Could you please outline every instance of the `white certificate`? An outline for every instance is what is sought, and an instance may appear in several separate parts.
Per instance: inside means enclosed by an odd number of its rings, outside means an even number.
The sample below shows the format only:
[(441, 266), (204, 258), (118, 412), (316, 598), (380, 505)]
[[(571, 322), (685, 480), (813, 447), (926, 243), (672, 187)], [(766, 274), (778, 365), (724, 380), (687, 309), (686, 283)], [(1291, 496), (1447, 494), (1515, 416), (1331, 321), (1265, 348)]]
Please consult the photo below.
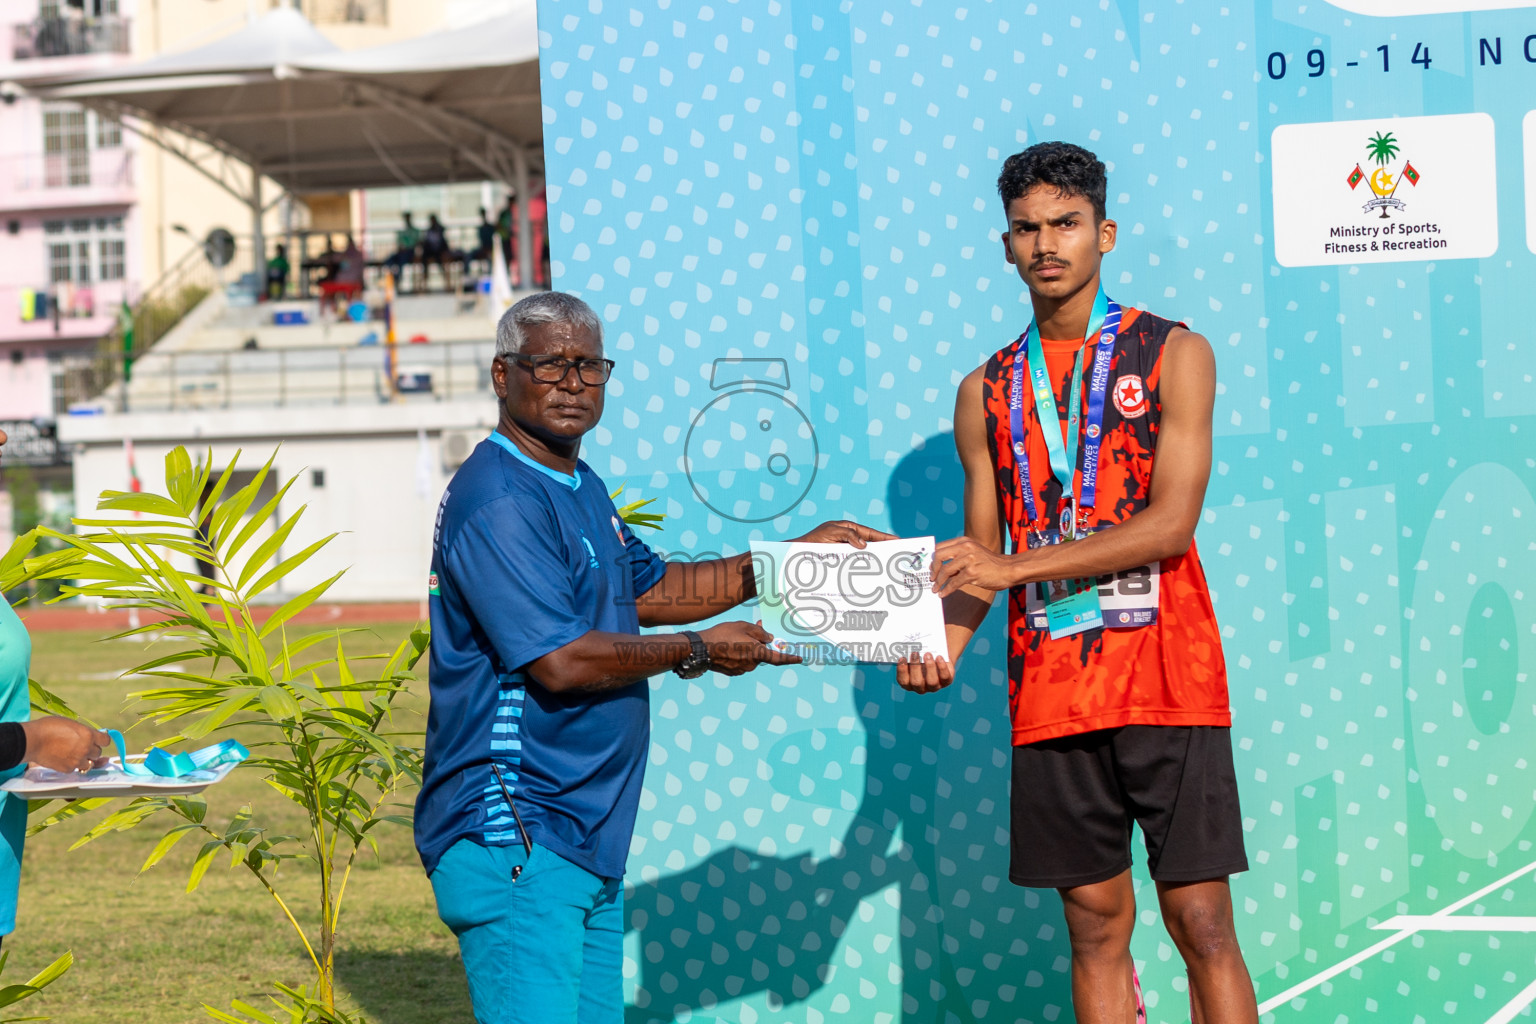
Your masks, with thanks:
[(930, 567), (936, 542), (932, 536), (870, 543), (861, 550), (850, 545), (754, 541), (751, 546), (763, 625), (775, 638), (774, 647), (803, 657), (807, 663), (896, 663), (915, 653), (948, 657), (941, 600), (931, 589)]

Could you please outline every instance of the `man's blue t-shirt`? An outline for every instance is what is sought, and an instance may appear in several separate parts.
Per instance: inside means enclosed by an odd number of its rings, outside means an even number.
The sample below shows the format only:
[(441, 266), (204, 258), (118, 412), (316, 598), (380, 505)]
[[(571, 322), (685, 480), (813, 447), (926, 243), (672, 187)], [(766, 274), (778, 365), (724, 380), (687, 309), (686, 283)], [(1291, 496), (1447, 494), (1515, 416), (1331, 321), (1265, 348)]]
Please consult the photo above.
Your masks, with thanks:
[(639, 634), (635, 600), (661, 580), (667, 566), (622, 523), (601, 479), (582, 461), (573, 477), (542, 466), (497, 432), (480, 444), (452, 478), (437, 515), (430, 588), (430, 698), (423, 784), (415, 806), (416, 845), (429, 875), (452, 843), (467, 838), (490, 847), (523, 843), (492, 766), (496, 763), (532, 841), (602, 878), (623, 876), (650, 743), (649, 688), (644, 680), (604, 693), (552, 693), (526, 671), (528, 664), (593, 630)]

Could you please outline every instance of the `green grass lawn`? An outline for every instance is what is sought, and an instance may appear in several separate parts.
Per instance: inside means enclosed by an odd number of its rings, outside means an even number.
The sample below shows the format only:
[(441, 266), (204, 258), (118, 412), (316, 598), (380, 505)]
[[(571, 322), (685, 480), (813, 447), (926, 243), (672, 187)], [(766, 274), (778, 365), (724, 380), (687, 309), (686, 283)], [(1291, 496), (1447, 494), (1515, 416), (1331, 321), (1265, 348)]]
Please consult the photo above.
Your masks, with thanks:
[[(191, 837), (142, 877), (137, 871), (166, 828), (178, 820), (165, 816), (127, 832), (112, 834), (71, 853), (68, 848), (89, 825), (71, 821), (27, 841), (16, 932), (3, 943), (11, 957), (0, 985), (24, 980), (65, 950), (73, 950), (77, 965), (54, 986), (15, 1009), (69, 1024), (134, 1021), (173, 1024), (207, 1021), (203, 1002), (227, 1010), (233, 998), (259, 1003), (270, 982), (309, 983), (314, 975), (302, 947), (276, 905), (244, 867), (229, 869), (227, 858), (217, 861), (195, 893), (185, 893), (188, 868), (200, 844)], [(418, 1024), (473, 1020), (456, 942), (436, 916), (430, 887), (421, 869), (407, 828), (385, 825), (378, 832), (380, 855), (365, 860), (349, 882), (338, 946), (338, 986), (350, 1004), (378, 1024)], [(127, 692), (145, 688), (145, 681), (116, 677), (147, 658), (144, 642), (99, 641), (94, 633), (35, 633), (32, 676), (100, 725), (126, 728), (135, 718), (123, 708)], [(227, 780), (207, 792), (210, 820), (225, 820), (243, 804), (252, 804), (257, 820), (278, 833), (300, 833), (306, 825), (298, 810), (265, 784), (257, 771), (238, 767)], [(392, 623), (347, 637), (348, 656), (392, 650), (410, 627)], [(305, 884), (304, 864), (283, 870), (297, 914), (308, 925), (315, 923), (314, 890)], [(418, 666), (420, 695), (407, 702), (401, 728), (424, 727), (425, 664)], [(142, 751), (161, 734), (139, 728), (129, 734), (131, 747)], [(112, 805), (87, 817), (97, 821)]]

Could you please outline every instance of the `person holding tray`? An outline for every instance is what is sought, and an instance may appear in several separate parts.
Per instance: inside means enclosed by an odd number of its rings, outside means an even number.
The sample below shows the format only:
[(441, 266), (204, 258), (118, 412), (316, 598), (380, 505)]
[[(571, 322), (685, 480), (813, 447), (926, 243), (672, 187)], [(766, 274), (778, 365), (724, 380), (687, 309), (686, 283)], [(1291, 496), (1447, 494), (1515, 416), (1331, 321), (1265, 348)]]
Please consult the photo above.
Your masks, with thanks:
[[(54, 715), (30, 721), (29, 675), (31, 646), (26, 628), (8, 601), (0, 600), (0, 781), (18, 774), (28, 762), (61, 771), (85, 770), (96, 766), (108, 741), (106, 734), (76, 721)], [(14, 931), (22, 852), (26, 828), (27, 799), (0, 791), (0, 939)], [(0, 429), (0, 459), (8, 436)]]

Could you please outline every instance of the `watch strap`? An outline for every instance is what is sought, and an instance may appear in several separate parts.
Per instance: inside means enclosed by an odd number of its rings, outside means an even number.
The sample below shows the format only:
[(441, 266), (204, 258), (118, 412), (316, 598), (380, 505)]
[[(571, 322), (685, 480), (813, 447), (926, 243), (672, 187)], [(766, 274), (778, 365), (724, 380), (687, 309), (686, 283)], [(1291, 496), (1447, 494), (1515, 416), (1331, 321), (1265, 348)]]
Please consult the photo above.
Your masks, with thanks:
[(699, 633), (689, 630), (683, 630), (679, 633), (689, 641), (690, 650), (677, 667), (676, 671), (682, 678), (693, 678), (708, 670), (711, 664), (708, 648)]

